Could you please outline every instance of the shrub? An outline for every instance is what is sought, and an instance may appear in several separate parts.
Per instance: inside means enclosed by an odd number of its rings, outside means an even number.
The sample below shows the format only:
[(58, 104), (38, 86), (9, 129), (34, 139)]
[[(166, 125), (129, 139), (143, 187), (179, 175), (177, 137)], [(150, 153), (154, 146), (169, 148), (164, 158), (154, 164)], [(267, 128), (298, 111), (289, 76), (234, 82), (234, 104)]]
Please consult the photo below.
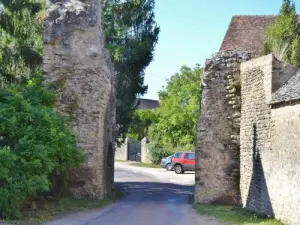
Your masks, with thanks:
[(148, 144), (148, 148), (150, 152), (151, 162), (154, 164), (159, 164), (162, 158), (173, 154), (175, 151), (171, 149), (165, 148), (165, 149), (160, 147), (158, 143), (153, 142)]
[(78, 167), (83, 160), (83, 153), (76, 145), (76, 140), (64, 125), (64, 120), (54, 112), (50, 106), (54, 104), (54, 95), (42, 88), (40, 84), (36, 86), (32, 79), (27, 86), (19, 86), (8, 89), (4, 89), (0, 90), (0, 189), (0, 216), (8, 218), (16, 217), (21, 215), (19, 211), (21, 205), (26, 199), (35, 195), (40, 192), (48, 191), (55, 184), (55, 180), (50, 181), (49, 177), (55, 175), (59, 176), (68, 172), (70, 168)]

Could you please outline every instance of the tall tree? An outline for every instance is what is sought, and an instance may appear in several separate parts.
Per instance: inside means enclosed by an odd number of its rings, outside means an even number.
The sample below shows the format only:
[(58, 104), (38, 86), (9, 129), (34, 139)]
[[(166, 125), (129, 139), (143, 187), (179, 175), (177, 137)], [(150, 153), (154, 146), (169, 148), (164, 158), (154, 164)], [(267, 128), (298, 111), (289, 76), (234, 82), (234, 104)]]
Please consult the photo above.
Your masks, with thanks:
[(160, 106), (157, 110), (157, 117), (158, 121), (150, 126), (149, 131), (149, 137), (151, 142), (155, 142), (164, 148), (176, 148), (181, 147), (192, 150), (195, 143), (196, 131), (196, 126), (200, 109), (200, 73), (202, 69), (199, 65), (192, 69), (186, 66), (182, 66), (179, 72), (174, 75), (168, 80), (166, 88), (159, 92)]
[(24, 78), (30, 77), (30, 74), (33, 74), (41, 69), (42, 61), (42, 51), (43, 47), (42, 36), (42, 20), (38, 20), (45, 5), (45, 0), (0, 0), (0, 4), (2, 5), (0, 17), (0, 82), (3, 84), (20, 82)]
[(143, 138), (148, 136), (148, 132), (149, 128), (153, 123), (158, 122), (157, 114), (155, 109), (138, 109), (134, 112), (131, 123), (129, 126), (128, 133), (127, 131), (126, 136), (132, 139), (139, 140)]
[(297, 21), (297, 17), (295, 5), (294, 1), (288, 0), (283, 0), (279, 15), (278, 16), (275, 21), (275, 23), (269, 26), (266, 33), (266, 44), (265, 48), (267, 53), (271, 52), (275, 54), (275, 56), (281, 60), (283, 60), (298, 66), (300, 65), (300, 61), (298, 59), (300, 58), (300, 54), (298, 50), (300, 46), (299, 45), (299, 38), (300, 33), (299, 26)]
[(117, 75), (117, 110), (118, 140), (123, 140), (125, 134), (131, 121), (134, 111), (133, 104), (137, 96), (145, 94), (147, 90), (147, 86), (144, 83), (144, 71), (153, 59), (153, 54), (160, 30), (155, 21), (154, 12), (155, 0), (104, 0), (104, 28), (106, 40), (106, 45), (110, 51)]

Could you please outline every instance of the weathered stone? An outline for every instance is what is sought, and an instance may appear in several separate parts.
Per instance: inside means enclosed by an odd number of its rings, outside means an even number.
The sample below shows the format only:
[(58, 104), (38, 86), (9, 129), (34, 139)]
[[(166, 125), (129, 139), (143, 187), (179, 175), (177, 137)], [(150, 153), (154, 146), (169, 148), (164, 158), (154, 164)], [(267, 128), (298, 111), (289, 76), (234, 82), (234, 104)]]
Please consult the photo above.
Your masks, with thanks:
[[(209, 59), (210, 66), (205, 66), (204, 76), (210, 78), (206, 80), (206, 85), (202, 90), (201, 111), (197, 126), (196, 159), (196, 176), (201, 178), (201, 181), (196, 181), (195, 201), (203, 203), (237, 203), (239, 198), (238, 177), (232, 175), (234, 171), (239, 170), (239, 162), (236, 155), (240, 151), (236, 151), (239, 147), (238, 141), (231, 139), (231, 135), (236, 135), (235, 127), (232, 125), (233, 121), (232, 117), (237, 111), (229, 104), (228, 97), (233, 98), (240, 94), (233, 86), (229, 84), (227, 77), (232, 75), (235, 80), (239, 75), (239, 64), (243, 59), (247, 60), (252, 58), (248, 52), (227, 51), (229, 52), (218, 52)], [(243, 54), (243, 58), (238, 56)]]
[(228, 94), (227, 93), (226, 98), (232, 98), (236, 96), (235, 94)]
[(235, 140), (239, 140), (239, 135), (231, 135), (231, 137), (230, 135), (231, 139)]
[(285, 224), (300, 225), (300, 203), (299, 205), (300, 194), (299, 190), (300, 186), (300, 157), (299, 152), (300, 140), (299, 136), (300, 130), (300, 119), (299, 115), (300, 107), (300, 100), (291, 104), (273, 105), (271, 109), (269, 104), (271, 96), (282, 86), (293, 77), (297, 70), (295, 67), (276, 60), (272, 55), (268, 55), (241, 64), (242, 97), (240, 138), (241, 150), (240, 156), (241, 170), (240, 186), (242, 201), (243, 205), (251, 210), (278, 218)]
[(236, 112), (231, 116), (234, 118), (240, 118), (241, 117), (241, 113), (240, 112)]
[(232, 87), (227, 91), (231, 94), (234, 93), (236, 93), (236, 89)]
[(97, 0), (82, 1), (76, 0), (63, 1), (51, 0), (47, 0), (47, 14), (44, 24), (44, 64), (45, 80), (48, 86), (58, 91), (55, 108), (58, 112), (72, 117), (72, 121), (73, 131), (78, 138), (79, 145), (85, 152), (87, 159), (85, 163), (79, 168), (72, 171), (70, 179), (70, 190), (73, 195), (80, 198), (89, 198), (100, 199), (111, 192), (113, 182), (114, 160), (115, 122), (115, 107), (114, 74), (108, 53), (104, 46), (104, 40), (101, 21), (101, 3)]
[(146, 163), (151, 163), (151, 157), (150, 152), (147, 146), (148, 141), (146, 137), (142, 139), (141, 142), (141, 162)]

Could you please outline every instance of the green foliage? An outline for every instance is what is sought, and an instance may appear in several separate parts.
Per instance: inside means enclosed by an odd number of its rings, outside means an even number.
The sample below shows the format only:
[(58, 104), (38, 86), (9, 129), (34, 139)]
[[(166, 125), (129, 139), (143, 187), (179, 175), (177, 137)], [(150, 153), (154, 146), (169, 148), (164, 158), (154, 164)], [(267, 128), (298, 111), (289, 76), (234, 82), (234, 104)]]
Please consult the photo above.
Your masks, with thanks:
[(160, 107), (156, 110), (158, 121), (150, 126), (149, 131), (149, 138), (151, 142), (154, 141), (164, 148), (169, 149), (193, 150), (194, 148), (196, 133), (196, 126), (200, 109), (200, 75), (201, 69), (199, 65), (196, 65), (196, 67), (192, 69), (186, 66), (182, 66), (179, 73), (177, 73), (170, 78), (167, 82), (167, 87), (163, 90), (159, 92)]
[(239, 206), (228, 206), (203, 204), (195, 204), (193, 207), (200, 213), (198, 214), (214, 217), (219, 221), (223, 223), (229, 224), (240, 225), (281, 225), (282, 223), (280, 221), (270, 218), (265, 217), (267, 216), (258, 215), (255, 213), (247, 210)]
[(132, 139), (136, 140), (140, 140), (147, 136), (148, 132), (148, 130), (151, 124), (156, 122), (158, 121), (157, 114), (155, 110), (139, 109), (137, 109), (133, 114), (133, 116), (131, 124), (130, 123), (129, 128), (126, 136)]
[(148, 144), (148, 149), (150, 153), (150, 159), (153, 164), (159, 164), (162, 158), (165, 157), (172, 155), (174, 152), (175, 154), (175, 150), (166, 148), (162, 148), (158, 143), (155, 143), (155, 141), (152, 141), (152, 142)]
[(48, 191), (54, 183), (49, 183), (49, 177), (54, 174), (58, 176), (66, 173), (71, 168), (78, 167), (83, 159), (83, 153), (76, 145), (76, 140), (64, 126), (64, 120), (58, 116), (49, 106), (53, 105), (54, 96), (41, 87), (39, 83), (31, 81), (29, 86), (17, 86), (4, 90), (0, 89), (0, 135), (1, 139), (0, 152), (0, 216), (7, 217), (11, 217), (18, 216), (20, 206), (28, 197), (33, 196), (39, 192)]
[(32, 73), (33, 74), (41, 69), (43, 44), (42, 39), (42, 26), (41, 21), (39, 24), (39, 16), (45, 6), (45, 0), (17, 0), (13, 1), (9, 0), (0, 0), (3, 7), (0, 16), (0, 83), (1, 85), (20, 82), (24, 79), (28, 79)]
[(290, 59), (291, 64), (296, 65), (294, 66), (300, 67), (300, 38), (298, 37), (294, 39), (292, 43), (292, 48), (291, 61)]
[(68, 173), (71, 168), (78, 167), (84, 158), (83, 153), (76, 145), (76, 139), (65, 126), (65, 120), (56, 114), (53, 108), (56, 94), (46, 90), (42, 85), (43, 81), (41, 73), (43, 44), (42, 39), (42, 15), (45, 4), (45, 0), (0, 0), (1, 7), (0, 22), (0, 85), (2, 89), (0, 89), (0, 203), (0, 217), (20, 217), (20, 208), (24, 203), (32, 198), (38, 197), (41, 192), (52, 191), (54, 185), (61, 192), (68, 179)]
[(275, 23), (269, 26), (266, 33), (266, 37), (264, 49), (265, 54), (272, 52), (275, 56), (275, 57), (279, 59), (290, 63), (296, 66), (300, 66), (300, 60), (299, 62), (300, 55), (299, 48), (300, 28), (297, 22), (297, 17), (295, 5), (294, 1), (288, 0), (283, 0), (281, 8), (280, 13), (276, 19)]
[(117, 73), (117, 88), (116, 92), (117, 100), (117, 112), (116, 119), (118, 127), (118, 131), (117, 140), (124, 140), (124, 136), (127, 131), (133, 115), (134, 110), (133, 105), (137, 95), (143, 95), (147, 90), (147, 86), (144, 85), (144, 70), (149, 65), (153, 58), (154, 49), (157, 42), (160, 29), (156, 24), (154, 16), (154, 10), (155, 0), (104, 0), (104, 28), (106, 40), (105, 39), (106, 45), (110, 52), (115, 69)]

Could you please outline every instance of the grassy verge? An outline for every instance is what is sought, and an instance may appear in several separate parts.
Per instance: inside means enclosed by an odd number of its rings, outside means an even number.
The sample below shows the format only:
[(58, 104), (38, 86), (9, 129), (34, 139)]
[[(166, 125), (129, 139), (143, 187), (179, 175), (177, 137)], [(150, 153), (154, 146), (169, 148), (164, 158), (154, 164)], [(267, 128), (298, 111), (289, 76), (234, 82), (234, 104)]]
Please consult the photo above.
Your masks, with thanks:
[(280, 221), (273, 219), (272, 219), (257, 215), (254, 213), (242, 208), (243, 207), (233, 206), (229, 206), (211, 205), (199, 204), (195, 204), (194, 207), (201, 215), (204, 215), (214, 217), (219, 221), (235, 225), (281, 225)]
[(111, 196), (103, 200), (93, 200), (68, 198), (52, 199), (48, 199), (45, 201), (38, 203), (35, 210), (27, 210), (23, 212), (23, 217), (19, 220), (6, 220), (0, 221), (8, 224), (27, 225), (33, 225), (50, 220), (54, 218), (59, 215), (67, 213), (83, 211), (89, 209), (100, 208), (116, 201), (122, 198), (123, 194), (115, 189)]
[(161, 168), (161, 166), (159, 165), (154, 164), (150, 164), (139, 162), (135, 162), (133, 163), (129, 163), (129, 165), (141, 167), (154, 168)]
[(115, 159), (116, 162), (128, 162), (128, 160), (123, 160)]

